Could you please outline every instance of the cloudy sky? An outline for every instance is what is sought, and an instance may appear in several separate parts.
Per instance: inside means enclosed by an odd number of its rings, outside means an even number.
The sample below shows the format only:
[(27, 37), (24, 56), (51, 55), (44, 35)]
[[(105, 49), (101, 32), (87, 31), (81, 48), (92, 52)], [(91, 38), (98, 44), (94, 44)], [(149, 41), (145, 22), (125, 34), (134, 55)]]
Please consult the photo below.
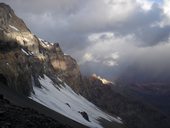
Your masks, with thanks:
[(42, 38), (54, 42), (59, 42), (64, 52), (73, 56), (78, 62), (83, 73), (89, 74), (96, 73), (110, 79), (121, 74), (123, 72), (131, 65), (140, 67), (142, 69), (152, 69), (152, 71), (158, 70), (159, 72), (170, 68), (170, 0), (0, 0), (0, 1), (9, 4), (14, 9), (16, 14), (24, 20), (32, 32)]

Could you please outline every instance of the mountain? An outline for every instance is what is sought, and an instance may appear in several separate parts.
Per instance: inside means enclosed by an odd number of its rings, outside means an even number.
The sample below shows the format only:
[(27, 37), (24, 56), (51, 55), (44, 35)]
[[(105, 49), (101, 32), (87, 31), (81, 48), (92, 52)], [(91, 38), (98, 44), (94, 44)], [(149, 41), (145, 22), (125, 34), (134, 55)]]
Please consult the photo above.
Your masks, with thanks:
[[(31, 108), (46, 115), (51, 117), (65, 125), (65, 124), (69, 125), (73, 127), (93, 127), (101, 128), (106, 127), (115, 128), (123, 128), (124, 126), (122, 121), (120, 117), (107, 114), (83, 97), (78, 93), (81, 87), (81, 74), (78, 66), (75, 60), (70, 56), (63, 53), (58, 43), (53, 43), (40, 39), (36, 36), (28, 29), (23, 21), (15, 15), (14, 11), (7, 5), (1, 2), (0, 7), (0, 86), (0, 92), (8, 99), (12, 102), (17, 105)], [(30, 112), (30, 116), (32, 115)]]
[[(22, 113), (24, 114), (15, 119), (10, 116), (10, 120), (2, 120), (6, 123), (12, 126), (20, 125), (20, 118), (22, 117), (29, 120), (35, 127), (39, 127), (39, 122), (43, 117), (43, 120), (51, 120), (51, 123), (56, 123), (64, 127), (66, 126), (76, 128), (84, 128), (88, 127), (95, 128), (170, 128), (169, 118), (166, 114), (162, 113), (157, 109), (149, 104), (145, 103), (134, 95), (127, 89), (120, 87), (118, 83), (109, 81), (97, 75), (89, 76), (83, 76), (75, 59), (68, 55), (65, 55), (60, 47), (59, 43), (53, 43), (39, 38), (30, 31), (22, 20), (16, 16), (13, 10), (7, 5), (1, 2), (0, 7), (0, 94), (4, 96), (11, 103), (6, 103), (6, 100), (2, 99), (2, 109), (10, 109), (12, 110), (7, 112), (12, 115), (16, 115), (20, 109), (27, 109)], [(4, 119), (7, 117), (0, 108), (0, 114), (2, 113), (0, 119)], [(27, 127), (25, 123), (23, 122), (21, 127)], [(45, 127), (50, 121), (48, 123), (40, 126)], [(40, 112), (42, 116), (39, 115)]]
[(89, 100), (106, 111), (113, 114), (119, 115), (124, 123), (128, 128), (166, 128), (170, 127), (170, 123), (169, 122), (170, 120), (169, 115), (166, 114), (161, 112), (160, 109), (158, 109), (154, 106), (144, 100), (142, 100), (139, 96), (134, 93), (131, 92), (131, 90), (115, 82), (115, 83), (111, 82), (105, 83), (101, 80), (105, 79), (101, 77), (97, 77), (93, 75), (90, 78), (86, 77), (84, 78), (84, 82), (82, 83), (86, 83), (86, 86), (83, 86), (81, 94)]
[(133, 83), (135, 84), (131, 84), (123, 88), (126, 88), (126, 90), (129, 90), (129, 94), (135, 96), (148, 103), (154, 106), (158, 109), (164, 113), (168, 116), (170, 116), (170, 88), (169, 84), (161, 83), (145, 83), (141, 84)]
[(166, 67), (166, 63), (161, 66), (157, 63), (153, 63), (151, 58), (148, 63), (147, 62), (135, 62), (135, 63), (130, 65), (121, 72), (119, 76), (117, 76), (117, 81), (121, 82), (123, 84), (131, 84), (136, 83), (140, 84), (147, 83), (160, 83), (169, 84), (170, 82), (170, 78), (169, 80), (170, 74), (169, 68), (168, 70)]
[[(167, 63), (162, 63), (164, 62), (160, 61), (162, 64), (160, 67), (160, 63), (158, 63), (159, 58), (158, 60), (157, 58), (155, 63), (153, 63), (153, 58), (145, 62), (136, 62), (128, 67), (127, 69), (122, 72), (120, 76), (119, 75), (115, 83), (119, 83), (119, 85), (121, 85), (128, 94), (138, 98), (139, 99), (147, 103), (148, 104), (150, 104), (155, 107), (168, 116), (170, 116), (170, 81), (169, 76), (170, 78), (170, 72), (168, 68), (166, 68)], [(160, 57), (155, 57), (158, 58)]]

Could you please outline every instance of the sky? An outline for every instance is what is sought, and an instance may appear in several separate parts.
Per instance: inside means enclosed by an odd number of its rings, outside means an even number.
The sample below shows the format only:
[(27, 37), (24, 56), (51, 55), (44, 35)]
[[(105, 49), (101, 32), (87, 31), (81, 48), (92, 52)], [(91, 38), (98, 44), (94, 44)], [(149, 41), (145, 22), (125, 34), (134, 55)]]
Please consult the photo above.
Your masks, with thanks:
[(124, 73), (131, 72), (132, 67), (135, 69), (140, 69), (141, 72), (153, 74), (159, 74), (163, 73), (168, 74), (170, 71), (170, 9), (170, 0), (47, 0), (0, 0), (0, 2), (4, 2), (10, 5), (14, 10), (17, 15), (23, 19), (32, 32), (41, 38), (53, 42), (58, 42), (65, 53), (69, 54), (77, 60), (83, 74), (91, 74), (95, 73), (109, 79), (112, 79), (117, 77)]

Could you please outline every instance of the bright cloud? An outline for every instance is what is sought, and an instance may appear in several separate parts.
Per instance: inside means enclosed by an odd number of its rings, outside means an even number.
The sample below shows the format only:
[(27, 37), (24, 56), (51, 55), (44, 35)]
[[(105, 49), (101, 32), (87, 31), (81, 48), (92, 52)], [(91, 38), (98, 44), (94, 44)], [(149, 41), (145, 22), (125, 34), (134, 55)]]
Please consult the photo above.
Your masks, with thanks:
[(105, 32), (107, 33), (95, 33), (91, 35), (90, 34), (88, 38), (90, 45), (86, 50), (81, 51), (84, 55), (82, 59), (80, 59), (80, 64), (82, 64), (90, 61), (94, 63), (98, 63), (100, 65), (104, 64), (103, 65), (111, 67), (114, 66), (118, 65), (118, 61), (121, 56), (126, 56), (124, 53), (125, 51), (130, 53), (132, 48), (132, 47), (136, 47), (132, 45), (135, 40), (135, 38), (133, 34), (125, 36), (126, 37), (118, 36), (114, 35), (116, 34), (109, 32)]
[(137, 2), (142, 9), (146, 11), (151, 10), (152, 6), (154, 2), (153, 1), (143, 0), (137, 0)]
[(85, 53), (83, 57), (83, 62), (89, 61), (93, 61), (94, 58), (93, 57), (91, 53)]

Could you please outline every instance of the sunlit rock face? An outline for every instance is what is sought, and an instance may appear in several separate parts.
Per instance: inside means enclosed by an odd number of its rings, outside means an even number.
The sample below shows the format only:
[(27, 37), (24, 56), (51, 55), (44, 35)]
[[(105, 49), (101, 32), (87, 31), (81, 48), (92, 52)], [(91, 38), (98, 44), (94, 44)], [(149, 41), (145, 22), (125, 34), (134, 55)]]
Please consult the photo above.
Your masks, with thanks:
[(75, 59), (74, 60), (71, 56), (67, 55), (64, 54), (58, 43), (54, 43), (48, 42), (42, 39), (39, 39), (40, 43), (40, 52), (45, 58), (47, 64), (48, 62), (48, 66), (50, 65), (54, 71), (54, 73), (58, 75), (61, 79), (67, 83), (69, 83), (74, 90), (78, 92), (80, 88), (81, 82), (81, 75), (79, 67)]
[(6, 41), (11, 42), (9, 41), (14, 41), (23, 46), (28, 48), (28, 50), (35, 52), (33, 53), (38, 53), (39, 51), (38, 47), (39, 47), (38, 39), (31, 33), (29, 29), (28, 29), (23, 21), (24, 20), (22, 20), (16, 16), (14, 12), (8, 5), (1, 3), (0, 6), (0, 40)]
[(97, 79), (101, 81), (103, 85), (112, 84), (114, 83), (106, 79), (101, 77), (102, 76), (96, 76), (98, 75), (94, 74), (93, 73), (92, 78)]

